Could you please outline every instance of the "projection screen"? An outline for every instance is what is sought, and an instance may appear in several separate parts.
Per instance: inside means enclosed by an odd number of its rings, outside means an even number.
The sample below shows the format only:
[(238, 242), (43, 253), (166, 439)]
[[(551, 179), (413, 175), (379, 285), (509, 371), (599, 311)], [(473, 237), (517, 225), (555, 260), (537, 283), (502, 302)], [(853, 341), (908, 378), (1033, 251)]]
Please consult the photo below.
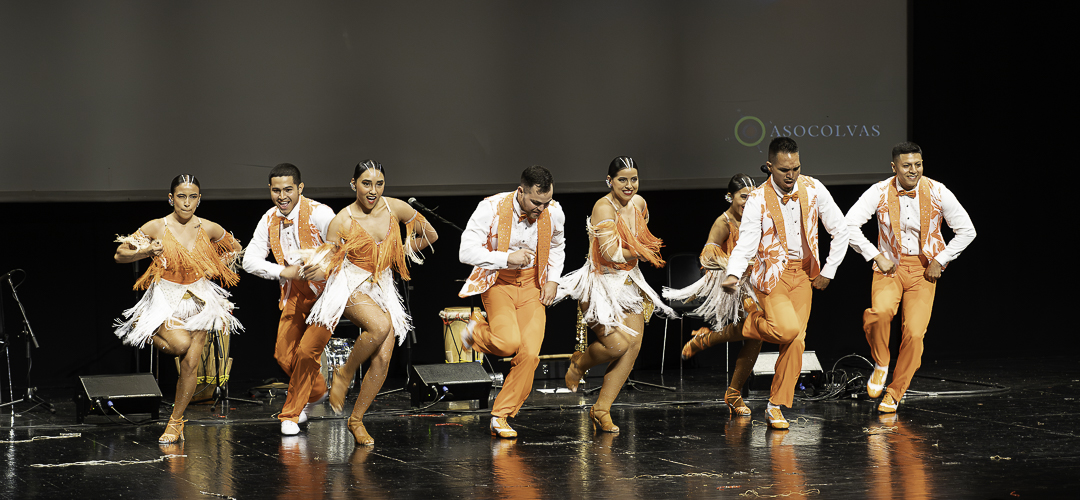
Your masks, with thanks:
[(771, 137), (788, 134), (800, 143), (804, 172), (832, 183), (867, 182), (885, 177), (891, 145), (907, 138), (908, 5), (906, 1), (546, 1), (542, 2), (456, 1), (361, 2), (332, 0), (317, 2), (253, 1), (214, 2), (66, 1), (0, 3), (0, 89), (4, 96), (0, 110), (0, 201), (77, 201), (158, 199), (174, 175), (191, 172), (201, 179), (205, 194), (228, 198), (264, 198), (267, 168), (284, 161), (300, 165), (310, 194), (346, 196), (353, 165), (368, 157), (386, 165), (390, 195), (476, 194), (513, 184), (522, 168), (535, 163), (550, 167), (561, 191), (601, 191), (607, 163), (617, 154), (635, 156), (650, 189), (721, 187), (736, 172), (756, 173)]

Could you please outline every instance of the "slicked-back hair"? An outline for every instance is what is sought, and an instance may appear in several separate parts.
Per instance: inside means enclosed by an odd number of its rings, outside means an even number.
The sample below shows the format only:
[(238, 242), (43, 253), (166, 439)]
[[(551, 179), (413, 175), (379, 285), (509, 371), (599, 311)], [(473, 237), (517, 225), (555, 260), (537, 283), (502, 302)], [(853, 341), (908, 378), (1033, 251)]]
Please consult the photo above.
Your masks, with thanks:
[(175, 177), (172, 181), (170, 187), (170, 193), (175, 194), (177, 188), (180, 184), (184, 184), (188, 183), (193, 184), (201, 190), (201, 186), (198, 180), (195, 176), (188, 174), (182, 174)]
[(754, 181), (747, 174), (737, 173), (730, 179), (728, 186), (728, 193), (733, 195), (742, 189), (748, 187), (752, 190), (755, 186)]
[(366, 159), (356, 165), (352, 179), (354, 181), (360, 177), (365, 170), (374, 169), (381, 173), (385, 174), (384, 168), (382, 164), (376, 161), (370, 159)]
[(290, 163), (280, 163), (271, 169), (268, 178), (268, 183), (272, 182), (272, 179), (276, 177), (286, 177), (291, 176), (294, 184), (298, 185), (302, 183), (300, 170), (294, 165)]
[(520, 185), (524, 191), (529, 192), (535, 185), (537, 193), (547, 193), (552, 189), (553, 179), (552, 175), (549, 170), (542, 166), (538, 165), (534, 165), (527, 168), (522, 172), (520, 180)]
[(923, 153), (920, 146), (913, 142), (907, 141), (906, 142), (902, 142), (895, 145), (892, 150), (892, 158), (894, 163), (900, 155), (907, 154), (918, 154), (921, 156)]
[(638, 166), (632, 157), (627, 156), (618, 156), (612, 160), (612, 161), (609, 165), (608, 176), (613, 178), (617, 176), (618, 172), (625, 169), (638, 169)]
[(770, 162), (774, 161), (779, 153), (797, 154), (799, 152), (797, 143), (792, 139), (788, 137), (777, 137), (770, 142), (768, 150), (768, 158)]

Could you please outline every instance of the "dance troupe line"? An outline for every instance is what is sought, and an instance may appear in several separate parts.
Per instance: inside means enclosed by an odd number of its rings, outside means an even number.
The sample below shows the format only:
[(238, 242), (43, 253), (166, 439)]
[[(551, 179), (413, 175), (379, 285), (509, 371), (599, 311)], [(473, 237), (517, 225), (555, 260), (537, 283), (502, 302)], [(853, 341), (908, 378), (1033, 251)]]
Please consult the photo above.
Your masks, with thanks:
[[(871, 306), (863, 313), (863, 327), (875, 366), (866, 388), (882, 413), (895, 413), (920, 362), (938, 280), (946, 266), (970, 244), (976, 233), (967, 212), (945, 185), (923, 176), (922, 149), (909, 141), (892, 148), (892, 176), (871, 186), (844, 215), (822, 182), (801, 173), (798, 144), (787, 136), (772, 139), (762, 171), (769, 176), (759, 186), (746, 174), (735, 174), (728, 186), (729, 209), (714, 220), (699, 258), (704, 275), (689, 287), (656, 291), (642, 277), (640, 263), (663, 267), (662, 240), (649, 231), (650, 209), (639, 191), (639, 165), (627, 155), (614, 158), (605, 177), (609, 192), (597, 200), (586, 220), (590, 247), (585, 265), (564, 275), (566, 214), (554, 198), (554, 179), (542, 165), (524, 169), (517, 190), (491, 195), (476, 206), (460, 239), (459, 261), (474, 266), (458, 296), (480, 296), (484, 311), (475, 310), (461, 336), (463, 350), (512, 358), (510, 371), (492, 406), (489, 428), (494, 437), (516, 438), (511, 425), (531, 391), (546, 326), (546, 308), (568, 298), (574, 301), (596, 340), (572, 356), (564, 383), (575, 393), (587, 370), (608, 362), (601, 389), (588, 414), (597, 432), (619, 433), (610, 411), (638, 356), (645, 325), (653, 314), (678, 317), (663, 301), (702, 301), (689, 313), (707, 322), (682, 349), (684, 359), (720, 343), (743, 341), (724, 399), (733, 418), (752, 415), (740, 395), (764, 341), (780, 346), (765, 414), (770, 429), (789, 429), (780, 407), (791, 407), (801, 367), (813, 291), (827, 289), (849, 246), (872, 264)], [(361, 364), (370, 360), (347, 424), (358, 445), (375, 444), (362, 419), (385, 381), (394, 343), (401, 344), (412, 324), (393, 279), (410, 280), (409, 262), (423, 264), (422, 250), (439, 239), (435, 228), (407, 202), (384, 196), (385, 168), (369, 159), (356, 165), (350, 184), (357, 199), (339, 212), (304, 196), (299, 168), (286, 162), (271, 169), (268, 181), (273, 206), (261, 217), (246, 249), (220, 225), (194, 215), (201, 200), (199, 180), (188, 174), (172, 179), (168, 201), (174, 211), (117, 240), (116, 263), (153, 260), (134, 288), (146, 294), (116, 322), (116, 333), (127, 345), (151, 345), (180, 359), (174, 409), (159, 443), (168, 444), (184, 440), (184, 412), (195, 390), (198, 366), (209, 330), (229, 334), (243, 330), (225, 288), (238, 284), (237, 263), (249, 274), (278, 282), (280, 315), (274, 357), (289, 377), (287, 397), (278, 416), (282, 435), (299, 434), (312, 406), (327, 401), (335, 412), (342, 412), (350, 385)], [(333, 370), (329, 386), (320, 371), (320, 356), (342, 316), (361, 330), (345, 364)], [(888, 386), (890, 324), (903, 305), (902, 342)], [(818, 221), (832, 236), (827, 258), (821, 266), (818, 244)], [(861, 231), (870, 217), (877, 219), (878, 241), (872, 244)], [(947, 244), (942, 235), (943, 221), (955, 234)]]

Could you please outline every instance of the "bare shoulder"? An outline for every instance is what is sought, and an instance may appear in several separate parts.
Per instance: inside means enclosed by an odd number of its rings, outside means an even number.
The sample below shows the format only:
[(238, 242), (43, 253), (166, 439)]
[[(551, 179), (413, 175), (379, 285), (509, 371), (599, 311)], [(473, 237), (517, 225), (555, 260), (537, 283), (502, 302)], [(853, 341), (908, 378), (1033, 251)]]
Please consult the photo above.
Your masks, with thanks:
[(225, 231), (223, 227), (217, 223), (201, 217), (201, 222), (203, 231), (212, 241), (216, 241), (220, 239), (225, 235)]
[(161, 239), (164, 235), (164, 230), (165, 226), (163, 218), (158, 218), (147, 222), (140, 227), (140, 231), (147, 236), (153, 239)]
[(592, 211), (592, 216), (594, 223), (606, 219), (611, 219), (615, 218), (616, 214), (614, 207), (606, 197), (601, 197), (594, 205)]
[(638, 209), (639, 211), (643, 211), (647, 209), (647, 204), (645, 200), (641, 195), (635, 194), (631, 201)]
[(389, 208), (399, 220), (407, 221), (413, 217), (416, 211), (413, 207), (406, 202), (397, 198), (387, 197), (383, 196), (387, 203)]

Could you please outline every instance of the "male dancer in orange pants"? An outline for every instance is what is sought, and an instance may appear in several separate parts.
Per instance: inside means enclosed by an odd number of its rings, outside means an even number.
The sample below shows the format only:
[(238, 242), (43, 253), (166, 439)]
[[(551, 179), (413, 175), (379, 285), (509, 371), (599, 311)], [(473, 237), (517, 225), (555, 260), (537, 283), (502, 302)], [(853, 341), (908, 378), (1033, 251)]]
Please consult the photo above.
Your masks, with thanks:
[[(780, 411), (780, 405), (792, 407), (795, 387), (800, 374), (813, 288), (824, 290), (842, 261), (848, 246), (848, 228), (829, 192), (818, 180), (802, 175), (798, 147), (794, 140), (779, 136), (769, 144), (767, 168), (770, 178), (750, 193), (745, 206), (738, 241), (729, 258), (727, 271), (729, 275), (722, 285), (733, 292), (748, 264), (754, 259), (751, 281), (763, 310), (750, 307), (743, 328), (743, 337), (779, 344), (779, 352), (766, 412), (769, 426), (774, 429), (786, 429), (790, 426)], [(828, 257), (824, 268), (819, 265), (817, 231), (819, 218), (832, 237)]]
[[(294, 435), (300, 432), (299, 424), (306, 422), (309, 405), (325, 400), (327, 395), (326, 381), (319, 371), (321, 354), (329, 339), (331, 331), (321, 328), (308, 328), (306, 321), (307, 315), (322, 291), (324, 285), (322, 281), (310, 281), (315, 277), (315, 271), (304, 267), (302, 258), (296, 250), (317, 248), (325, 241), (327, 228), (336, 214), (329, 207), (302, 196), (304, 186), (299, 169), (292, 164), (284, 163), (274, 167), (269, 174), (270, 196), (275, 205), (262, 216), (244, 255), (243, 264), (245, 271), (266, 279), (278, 280), (281, 288), (279, 307), (282, 311), (279, 323), (274, 357), (289, 376), (288, 394), (279, 418), (283, 435)], [(272, 252), (275, 262), (269, 262), (267, 258)]]
[(522, 172), (520, 184), (515, 191), (498, 194), (482, 200), (472, 215), (462, 236), (459, 251), (460, 262), (475, 266), (459, 295), (463, 297), (480, 294), (488, 319), (475, 312), (463, 336), (463, 348), (503, 357), (512, 355), (511, 369), (493, 405), (490, 427), (491, 433), (505, 439), (518, 436), (507, 422), (507, 418), (516, 416), (531, 390), (546, 325), (546, 307), (554, 300), (564, 261), (564, 232), (565, 216), (559, 204), (553, 201), (553, 181), (550, 172), (542, 166), (532, 166)]
[[(931, 314), (938, 279), (946, 265), (958, 256), (974, 239), (976, 232), (966, 211), (951, 192), (944, 185), (923, 176), (922, 149), (914, 142), (904, 142), (893, 147), (891, 167), (895, 175), (870, 187), (846, 214), (851, 246), (865, 258), (874, 262), (871, 306), (863, 315), (864, 329), (876, 367), (866, 387), (871, 398), (881, 397), (891, 358), (889, 344), (891, 322), (903, 301), (902, 339), (893, 379), (877, 409), (885, 414), (895, 412), (921, 362), (924, 337)], [(876, 214), (879, 244), (873, 245), (862, 233), (862, 225)], [(954, 232), (954, 238), (946, 245), (940, 233), (943, 219)]]

